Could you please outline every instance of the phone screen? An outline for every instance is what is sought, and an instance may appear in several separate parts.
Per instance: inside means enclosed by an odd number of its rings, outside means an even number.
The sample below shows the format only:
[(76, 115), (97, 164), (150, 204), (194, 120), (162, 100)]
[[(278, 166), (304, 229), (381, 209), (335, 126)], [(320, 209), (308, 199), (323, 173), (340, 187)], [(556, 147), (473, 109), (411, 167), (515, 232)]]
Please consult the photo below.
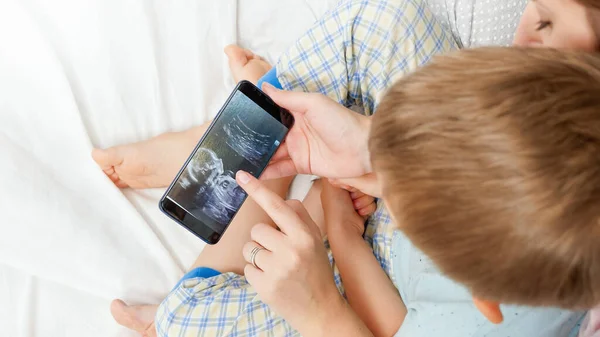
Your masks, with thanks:
[(239, 170), (243, 170), (257, 177), (261, 174), (272, 156), (284, 139), (288, 131), (288, 127), (238, 88), (232, 95), (215, 120), (166, 194), (165, 197), (211, 230), (198, 230), (190, 229), (197, 234), (211, 232), (211, 238), (200, 237), (210, 243), (220, 237), (232, 220), (247, 196), (235, 179), (235, 173)]

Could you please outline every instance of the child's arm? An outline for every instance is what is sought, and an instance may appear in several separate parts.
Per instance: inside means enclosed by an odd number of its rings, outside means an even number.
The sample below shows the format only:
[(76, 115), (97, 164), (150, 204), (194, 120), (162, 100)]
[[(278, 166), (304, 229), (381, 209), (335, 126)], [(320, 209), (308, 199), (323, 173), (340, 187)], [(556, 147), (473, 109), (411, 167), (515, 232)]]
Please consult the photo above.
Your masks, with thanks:
[(325, 183), (322, 197), (329, 240), (334, 257), (342, 278), (348, 301), (353, 309), (375, 336), (393, 336), (399, 329), (406, 315), (407, 310), (397, 290), (376, 259), (371, 249), (362, 237), (364, 229), (364, 220), (355, 212), (347, 192), (335, 188)]

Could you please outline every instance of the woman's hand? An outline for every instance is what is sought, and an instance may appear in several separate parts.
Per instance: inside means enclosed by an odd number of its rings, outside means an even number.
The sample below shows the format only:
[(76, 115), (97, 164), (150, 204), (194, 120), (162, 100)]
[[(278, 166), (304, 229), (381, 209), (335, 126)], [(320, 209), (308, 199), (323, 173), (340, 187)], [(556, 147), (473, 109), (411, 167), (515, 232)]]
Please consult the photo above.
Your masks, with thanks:
[(339, 293), (333, 279), (333, 274), (319, 229), (299, 201), (285, 201), (262, 185), (258, 180), (244, 172), (238, 172), (237, 179), (240, 186), (260, 205), (279, 227), (280, 231), (270, 226), (263, 224), (256, 225), (251, 232), (252, 241), (246, 244), (243, 250), (244, 256), (249, 263), (244, 270), (248, 281), (255, 289), (263, 301), (284, 318), (303, 335), (310, 336), (328, 335), (327, 330), (336, 327), (332, 323), (339, 319), (335, 317), (350, 310)]
[(367, 194), (378, 198), (382, 197), (381, 187), (378, 180), (376, 173), (370, 173), (359, 177), (349, 178), (329, 179), (330, 183), (341, 188), (351, 191), (353, 189), (359, 190)]
[(285, 141), (275, 155), (263, 175), (263, 179), (271, 179), (300, 174), (312, 174), (327, 178), (351, 178), (363, 176), (371, 171), (368, 147), (368, 136), (370, 125), (370, 119), (346, 108), (334, 101), (323, 95), (314, 93), (289, 92), (278, 90), (269, 85), (265, 84), (263, 89), (277, 104), (289, 110), (295, 118), (295, 123), (289, 132)]

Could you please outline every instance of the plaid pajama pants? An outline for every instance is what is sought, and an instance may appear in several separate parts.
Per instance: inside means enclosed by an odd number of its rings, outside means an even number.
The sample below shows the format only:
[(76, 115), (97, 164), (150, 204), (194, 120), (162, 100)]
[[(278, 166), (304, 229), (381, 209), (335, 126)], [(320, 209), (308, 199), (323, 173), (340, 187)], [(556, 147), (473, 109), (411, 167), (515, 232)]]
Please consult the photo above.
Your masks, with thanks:
[[(425, 64), (436, 54), (447, 52), (457, 48), (450, 32), (444, 31), (423, 0), (351, 0), (341, 2), (320, 20), (281, 57), (276, 67), (277, 77), (284, 89), (309, 92), (320, 92), (348, 107), (359, 107), (367, 116), (373, 113), (381, 97), (395, 80)], [(158, 336), (298, 336), (297, 332), (258, 298), (256, 293), (243, 277), (229, 272), (210, 278), (195, 278), (184, 281), (171, 292), (159, 307), (156, 318)], [(390, 250), (394, 227), (385, 209), (381, 203), (376, 212), (368, 221), (365, 239), (373, 248), (373, 253), (390, 278), (394, 279)], [(339, 273), (330, 252), (330, 259), (338, 288), (343, 295), (343, 288)]]

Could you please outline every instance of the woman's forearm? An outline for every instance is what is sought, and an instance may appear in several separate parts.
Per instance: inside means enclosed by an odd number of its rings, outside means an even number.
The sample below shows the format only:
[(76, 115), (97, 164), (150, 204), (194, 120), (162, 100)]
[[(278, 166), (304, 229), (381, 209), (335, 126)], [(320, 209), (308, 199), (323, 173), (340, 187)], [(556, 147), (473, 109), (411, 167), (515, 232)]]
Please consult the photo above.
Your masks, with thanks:
[(375, 336), (393, 336), (399, 329), (406, 315), (406, 308), (397, 290), (374, 256), (372, 251), (362, 237), (340, 224), (340, 226), (331, 226), (328, 230), (328, 236), (334, 257), (342, 278), (348, 301), (356, 313)]
[(298, 331), (304, 336), (319, 337), (373, 337), (372, 333), (343, 298), (338, 294), (336, 300), (330, 302), (328, 307), (324, 308), (318, 313), (313, 313), (306, 323), (303, 327), (297, 327)]

